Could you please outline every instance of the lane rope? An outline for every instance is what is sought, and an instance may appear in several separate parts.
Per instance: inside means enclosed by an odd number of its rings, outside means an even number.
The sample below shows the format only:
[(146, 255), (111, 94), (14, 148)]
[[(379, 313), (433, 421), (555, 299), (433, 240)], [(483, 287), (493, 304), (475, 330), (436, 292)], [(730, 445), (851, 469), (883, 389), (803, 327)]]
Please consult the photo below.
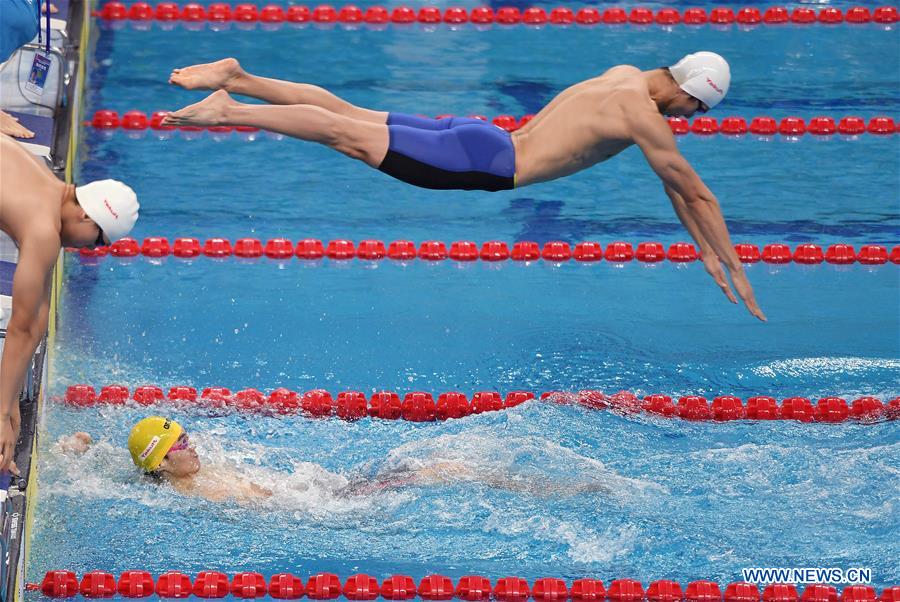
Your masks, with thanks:
[[(371, 261), (385, 260), (406, 261), (420, 260), (424, 261), (495, 262), (505, 261), (530, 262), (543, 261), (562, 263), (572, 260), (584, 263), (603, 261), (614, 263), (626, 263), (634, 260), (645, 263), (669, 262), (681, 264), (699, 261), (701, 257), (695, 246), (687, 242), (673, 242), (667, 249), (661, 242), (647, 241), (637, 243), (636, 247), (629, 242), (617, 241), (608, 243), (605, 248), (599, 242), (587, 241), (572, 245), (564, 241), (550, 241), (542, 246), (532, 241), (519, 241), (509, 245), (503, 241), (487, 241), (480, 245), (472, 241), (455, 241), (448, 245), (441, 241), (423, 241), (418, 246), (411, 240), (397, 240), (387, 243), (380, 240), (363, 240), (358, 243), (345, 239), (326, 241), (318, 239), (304, 239), (296, 242), (283, 238), (275, 238), (264, 241), (254, 238), (241, 238), (232, 243), (229, 239), (216, 237), (205, 240), (189, 237), (176, 238), (171, 242), (165, 237), (146, 237), (141, 244), (133, 238), (123, 238), (109, 246), (66, 250), (72, 253), (76, 252), (88, 262), (98, 262), (106, 257), (125, 259), (141, 256), (156, 259), (172, 256), (183, 259), (203, 257), (218, 259), (234, 258), (247, 259), (267, 258), (277, 260), (317, 260), (325, 258), (338, 261), (357, 259)], [(875, 244), (862, 245), (858, 251), (850, 244), (838, 243), (825, 247), (810, 243), (799, 244), (793, 249), (782, 243), (769, 243), (760, 248), (754, 244), (742, 243), (734, 246), (740, 261), (746, 264), (756, 263), (817, 265), (824, 263), (839, 265), (859, 264), (864, 265), (900, 264), (900, 245), (889, 247)]]
[(848, 585), (839, 594), (835, 586), (821, 584), (807, 585), (801, 597), (794, 584), (768, 583), (761, 592), (756, 584), (735, 581), (726, 585), (723, 592), (718, 583), (704, 580), (693, 581), (683, 586), (674, 580), (659, 580), (649, 583), (645, 590), (641, 582), (633, 579), (615, 579), (606, 588), (601, 580), (592, 578), (577, 579), (568, 584), (563, 579), (548, 577), (537, 579), (531, 584), (523, 578), (512, 576), (492, 580), (480, 575), (463, 575), (455, 585), (448, 575), (433, 574), (423, 577), (417, 586), (412, 576), (396, 574), (386, 578), (379, 584), (377, 578), (364, 573), (352, 574), (342, 584), (339, 576), (332, 573), (317, 573), (309, 576), (306, 581), (290, 573), (273, 574), (268, 582), (260, 572), (238, 572), (229, 577), (225, 572), (207, 570), (198, 572), (193, 582), (188, 574), (171, 570), (154, 578), (150, 571), (130, 570), (122, 572), (117, 581), (112, 573), (96, 570), (84, 574), (80, 581), (72, 570), (47, 571), (41, 583), (28, 583), (25, 590), (40, 591), (49, 597), (60, 598), (80, 594), (87, 598), (107, 598), (118, 594), (127, 598), (143, 598), (155, 594), (162, 598), (185, 598), (192, 595), (203, 598), (222, 598), (228, 595), (244, 599), (253, 599), (268, 595), (276, 599), (298, 599), (305, 596), (313, 600), (327, 600), (342, 597), (351, 600), (374, 600), (380, 596), (388, 600), (408, 600), (418, 597), (424, 600), (444, 600), (457, 599), (472, 602), (486, 601), (493, 598), (501, 602), (523, 602), (530, 598), (540, 602), (561, 602), (568, 599), (586, 602), (608, 600), (616, 602), (735, 602), (838, 602), (899, 602), (900, 585), (883, 588), (880, 597), (870, 585)]
[(280, 388), (266, 394), (254, 387), (235, 392), (225, 387), (206, 387), (199, 395), (196, 388), (189, 386), (172, 386), (167, 393), (157, 385), (138, 386), (131, 394), (127, 387), (120, 385), (104, 385), (98, 393), (93, 385), (77, 384), (68, 387), (62, 400), (67, 405), (84, 408), (100, 405), (124, 405), (132, 401), (141, 406), (171, 405), (279, 415), (303, 415), (321, 418), (333, 416), (345, 420), (358, 420), (366, 417), (417, 422), (431, 422), (508, 409), (534, 399), (548, 402), (627, 414), (645, 413), (668, 418), (679, 418), (692, 421), (775, 420), (834, 423), (849, 421), (876, 422), (900, 418), (900, 395), (885, 402), (870, 396), (860, 397), (849, 403), (843, 398), (834, 396), (820, 398), (815, 404), (810, 398), (796, 396), (783, 399), (780, 404), (773, 396), (752, 396), (745, 401), (733, 395), (719, 395), (710, 402), (703, 396), (682, 396), (676, 399), (664, 394), (650, 394), (641, 398), (627, 391), (609, 394), (596, 390), (583, 390), (576, 392), (552, 391), (538, 394), (528, 391), (511, 391), (504, 396), (498, 391), (478, 391), (470, 396), (458, 391), (440, 393), (436, 397), (429, 392), (413, 391), (401, 395), (394, 391), (376, 391), (367, 396), (361, 391), (340, 391), (335, 398), (327, 390), (319, 389), (301, 392)]
[[(668, 117), (669, 126), (675, 135), (713, 136), (718, 134), (731, 137), (749, 135), (766, 139), (778, 135), (787, 139), (795, 139), (808, 134), (821, 138), (837, 135), (844, 139), (852, 140), (862, 135), (889, 136), (900, 131), (900, 121), (888, 116), (875, 116), (867, 119), (857, 116), (845, 116), (836, 118), (828, 116), (817, 116), (809, 119), (793, 116), (778, 119), (768, 116), (758, 116), (748, 119), (738, 116), (727, 116), (719, 120), (713, 117), (699, 116), (690, 121), (679, 117)], [(162, 110), (148, 113), (138, 110), (128, 110), (121, 115), (115, 110), (101, 109), (94, 112), (91, 120), (84, 122), (86, 126), (107, 134), (122, 130), (134, 138), (141, 138), (151, 131), (156, 139), (169, 139), (176, 133), (191, 140), (205, 133), (223, 141), (235, 134), (250, 141), (260, 129), (250, 126), (172, 126), (163, 124), (162, 120), (169, 112)], [(534, 117), (530, 114), (519, 117), (511, 115), (499, 115), (491, 119), (483, 115), (474, 114), (468, 116), (490, 122), (508, 131), (514, 131), (522, 127)], [(454, 116), (446, 114), (435, 116), (439, 118)]]
[(472, 8), (424, 6), (418, 9), (402, 5), (389, 9), (383, 6), (373, 6), (364, 10), (354, 5), (346, 5), (339, 8), (325, 4), (312, 7), (301, 5), (294, 6), (214, 3), (206, 6), (195, 3), (179, 4), (172, 2), (161, 2), (153, 6), (145, 2), (136, 2), (128, 6), (121, 2), (108, 2), (93, 14), (106, 22), (120, 24), (129, 23), (136, 28), (148, 28), (153, 22), (164, 27), (180, 24), (189, 29), (203, 29), (207, 24), (214, 29), (223, 29), (233, 23), (243, 28), (253, 28), (258, 23), (270, 30), (286, 24), (301, 26), (312, 23), (325, 26), (337, 24), (353, 27), (366, 26), (379, 28), (417, 24), (428, 26), (446, 25), (458, 27), (470, 24), (476, 27), (498, 26), (571, 26), (623, 25), (642, 26), (700, 26), (752, 28), (757, 26), (812, 25), (834, 26), (841, 24), (860, 25), (874, 23), (888, 29), (899, 20), (897, 6), (880, 6), (872, 10), (864, 6), (853, 6), (844, 11), (836, 7), (825, 7), (818, 10), (803, 6), (790, 9), (783, 6), (768, 7), (763, 11), (755, 7), (746, 7), (736, 10), (729, 7), (676, 9), (668, 7), (655, 10), (642, 7), (631, 8), (611, 7), (602, 11), (593, 7), (578, 8), (556, 7), (548, 11), (542, 7), (519, 8), (508, 6), (495, 9), (485, 6)]

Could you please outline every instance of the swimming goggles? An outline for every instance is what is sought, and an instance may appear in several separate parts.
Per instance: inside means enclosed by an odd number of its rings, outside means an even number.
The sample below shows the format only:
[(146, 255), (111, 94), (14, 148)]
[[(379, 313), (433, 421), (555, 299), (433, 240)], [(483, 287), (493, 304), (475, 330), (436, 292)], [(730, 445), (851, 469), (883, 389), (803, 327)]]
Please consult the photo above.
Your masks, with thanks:
[(167, 453), (170, 453), (174, 451), (180, 451), (184, 450), (188, 448), (190, 444), (189, 439), (186, 433), (182, 433), (182, 434), (175, 443), (169, 449)]
[(697, 101), (698, 103), (698, 112), (703, 113), (707, 113), (710, 109), (710, 107), (705, 103), (699, 99), (691, 95), (691, 98)]

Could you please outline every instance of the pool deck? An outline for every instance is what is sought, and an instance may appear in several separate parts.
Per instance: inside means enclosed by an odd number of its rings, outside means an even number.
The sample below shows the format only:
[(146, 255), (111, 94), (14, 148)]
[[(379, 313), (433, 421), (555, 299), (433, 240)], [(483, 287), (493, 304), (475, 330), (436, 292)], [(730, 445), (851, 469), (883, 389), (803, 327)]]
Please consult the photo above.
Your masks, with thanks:
[[(89, 44), (91, 0), (54, 0), (58, 10), (50, 20), (50, 45), (51, 67), (43, 93), (39, 95), (24, 89), (21, 84), (27, 77), (34, 54), (44, 46), (35, 40), (15, 52), (0, 68), (0, 83), (3, 93), (1, 108), (19, 119), (22, 124), (35, 133), (34, 138), (19, 141), (34, 155), (42, 158), (55, 173), (67, 182), (73, 182), (73, 158), (78, 139), (84, 77), (84, 57)], [(23, 600), (30, 534), (37, 491), (37, 471), (33, 469), (37, 446), (36, 425), (44, 393), (42, 386), (48, 371), (47, 349), (51, 348), (55, 332), (56, 310), (62, 274), (61, 253), (51, 291), (51, 318), (47, 341), (38, 347), (20, 401), (22, 424), (15, 456), (22, 478), (0, 496), (0, 523), (5, 537), (0, 540), (4, 561), (0, 583), (0, 600)], [(18, 257), (18, 249), (14, 241), (4, 233), (0, 233), (0, 354), (3, 347), (12, 305), (12, 285)], [(18, 519), (24, 513), (25, 521)]]

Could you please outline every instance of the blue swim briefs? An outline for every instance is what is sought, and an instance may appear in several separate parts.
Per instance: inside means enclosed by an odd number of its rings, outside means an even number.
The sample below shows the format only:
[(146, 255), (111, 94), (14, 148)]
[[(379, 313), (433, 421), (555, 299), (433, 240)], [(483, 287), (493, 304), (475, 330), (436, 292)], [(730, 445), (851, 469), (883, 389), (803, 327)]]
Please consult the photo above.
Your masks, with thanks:
[(515, 185), (515, 152), (510, 133), (488, 122), (471, 118), (456, 118), (432, 119), (397, 113), (390, 113), (387, 122), (390, 139), (388, 153), (378, 169), (400, 180), (423, 188), (497, 191), (513, 189)]

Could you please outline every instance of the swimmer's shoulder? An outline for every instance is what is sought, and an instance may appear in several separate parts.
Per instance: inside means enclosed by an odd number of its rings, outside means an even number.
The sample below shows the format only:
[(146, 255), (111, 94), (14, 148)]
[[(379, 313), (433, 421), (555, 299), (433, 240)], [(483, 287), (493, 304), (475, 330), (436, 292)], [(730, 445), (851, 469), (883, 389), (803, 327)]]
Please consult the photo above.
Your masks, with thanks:
[[(27, 265), (49, 271), (56, 262), (56, 257), (62, 245), (59, 232), (53, 220), (54, 216), (41, 215), (40, 213), (25, 216), (19, 222), (19, 235), (16, 239), (20, 254), (19, 265)], [(27, 263), (23, 258), (28, 258)]]
[(605, 72), (604, 71), (604, 75), (608, 74), (613, 75), (621, 75), (625, 76), (630, 75), (637, 75), (642, 73), (642, 70), (635, 66), (626, 64), (620, 64), (612, 67)]
[(622, 65), (609, 70), (610, 76), (608, 83), (608, 95), (623, 112), (630, 115), (641, 115), (647, 113), (656, 113), (656, 105), (651, 99), (646, 79), (639, 68), (628, 65)]
[(56, 178), (46, 165), (42, 159), (35, 156), (21, 143), (15, 139), (5, 134), (0, 134), (0, 151), (4, 160), (3, 165), (8, 166), (3, 171), (9, 175), (14, 175), (17, 179), (34, 178), (41, 179)]
[(198, 488), (193, 478), (177, 478), (169, 476), (163, 478), (160, 482), (166, 484), (178, 493), (187, 496), (201, 496), (198, 492)]
[(634, 66), (628, 65), (617, 65), (595, 78), (586, 81), (587, 87), (596, 93), (606, 97), (619, 98), (628, 101), (633, 101), (638, 97), (649, 99), (649, 92), (646, 81), (641, 70)]
[(610, 89), (620, 85), (624, 82), (635, 79), (640, 79), (641, 71), (636, 67), (629, 65), (617, 65), (591, 78), (582, 81), (573, 87), (585, 89), (586, 88), (594, 90)]
[(223, 502), (234, 497), (234, 487), (230, 484), (222, 481), (209, 473), (205, 474), (197, 473), (197, 474), (184, 477), (174, 477), (168, 476), (164, 479), (175, 491), (183, 495), (202, 498), (214, 502)]

